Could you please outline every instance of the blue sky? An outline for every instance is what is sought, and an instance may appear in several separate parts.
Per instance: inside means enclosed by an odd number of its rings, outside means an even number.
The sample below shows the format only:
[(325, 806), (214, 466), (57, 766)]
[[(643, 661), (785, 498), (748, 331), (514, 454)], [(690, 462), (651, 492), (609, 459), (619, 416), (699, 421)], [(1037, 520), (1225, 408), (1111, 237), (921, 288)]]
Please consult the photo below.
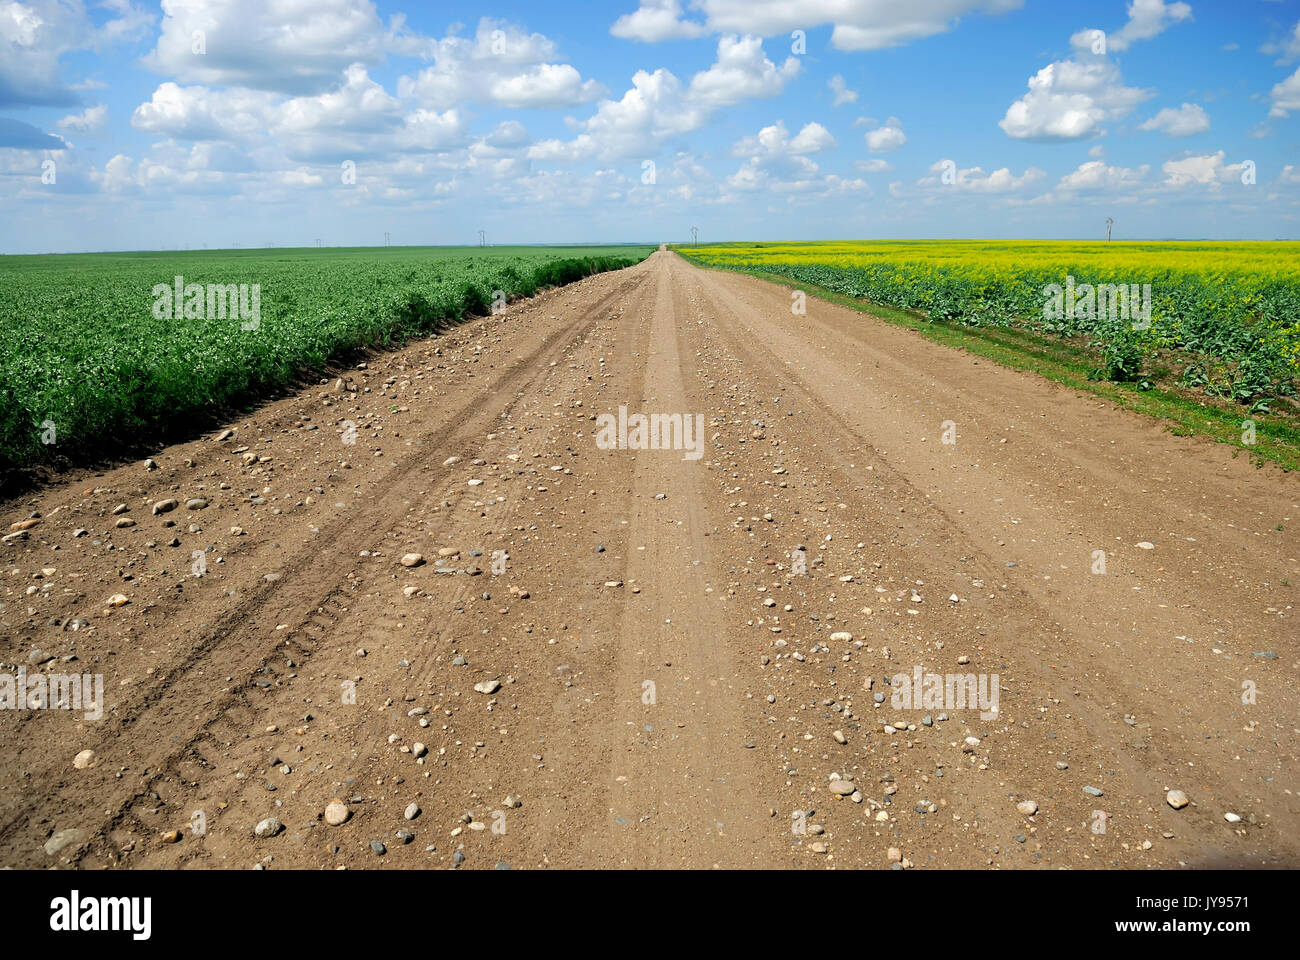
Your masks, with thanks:
[(0, 253), (96, 250), (377, 244), (474, 243), (481, 228), (491, 242), (681, 241), (698, 225), (702, 240), (957, 237), (1102, 237), (1108, 215), (1118, 238), (1297, 238), (1300, 228), (1300, 0), (906, 0), (610, 0), (598, 3), (375, 3), (370, 0), (168, 0), (163, 4), (0, 0)]

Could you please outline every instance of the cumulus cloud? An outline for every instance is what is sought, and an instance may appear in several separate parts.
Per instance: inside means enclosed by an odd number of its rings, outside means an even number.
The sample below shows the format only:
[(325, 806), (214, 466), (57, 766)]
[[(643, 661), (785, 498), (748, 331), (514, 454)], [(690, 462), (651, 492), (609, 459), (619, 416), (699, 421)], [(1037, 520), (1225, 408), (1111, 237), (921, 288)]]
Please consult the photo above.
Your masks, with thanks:
[(859, 95), (856, 91), (849, 89), (842, 75), (836, 74), (830, 79), (828, 86), (834, 94), (833, 106), (837, 107), (847, 103), (854, 103), (859, 99)]
[(1144, 164), (1134, 169), (1106, 165), (1104, 161), (1094, 160), (1082, 164), (1074, 171), (1062, 177), (1058, 184), (1058, 190), (1070, 192), (1113, 190), (1132, 187), (1142, 182), (1149, 170), (1149, 166)]
[(1196, 104), (1184, 103), (1180, 108), (1163, 108), (1157, 114), (1140, 125), (1140, 129), (1146, 131), (1162, 131), (1172, 137), (1185, 137), (1210, 130), (1210, 120), (1203, 108)]
[(987, 173), (979, 166), (963, 169), (958, 168), (955, 162), (949, 159), (941, 159), (930, 166), (929, 175), (917, 181), (918, 186), (929, 188), (954, 189), (965, 192), (993, 194), (1004, 194), (1016, 192), (1046, 176), (1045, 171), (1030, 166), (1019, 176), (1014, 175), (1009, 168), (1001, 168)]
[(1153, 95), (1150, 91), (1124, 86), (1119, 68), (1107, 60), (1097, 59), (1090, 62), (1069, 59), (1048, 64), (1030, 79), (1028, 93), (1010, 106), (999, 125), (1008, 136), (1018, 139), (1068, 140), (1097, 136), (1104, 122), (1125, 116), (1136, 106)]
[(107, 105), (96, 105), (88, 108), (79, 114), (68, 115), (58, 121), (57, 126), (62, 129), (80, 132), (91, 132), (102, 127), (107, 117)]
[[(1109, 51), (1122, 52), (1130, 48), (1134, 42), (1152, 39), (1162, 33), (1172, 25), (1191, 19), (1192, 11), (1190, 6), (1183, 2), (1173, 2), (1167, 3), (1162, 0), (1131, 0), (1127, 7), (1128, 21), (1121, 29), (1105, 36), (1105, 46)], [(1077, 49), (1091, 49), (1099, 31), (1088, 29), (1075, 34), (1070, 40)]]
[(398, 83), (399, 96), (417, 98), (429, 106), (441, 109), (470, 102), (510, 108), (537, 108), (570, 106), (592, 101), (606, 91), (595, 81), (585, 80), (571, 64), (552, 62), (558, 57), (554, 43), (541, 34), (528, 32), (500, 21), (483, 18), (473, 39), (451, 35), (436, 42), (430, 51), (433, 64), (412, 77), (403, 76)]
[(1169, 187), (1206, 186), (1216, 191), (1222, 183), (1239, 181), (1245, 164), (1225, 164), (1225, 152), (1221, 150), (1213, 154), (1189, 156), (1181, 159), (1168, 161), (1161, 166), (1165, 177), (1164, 184)]
[(683, 19), (680, 0), (641, 0), (641, 5), (635, 12), (621, 16), (610, 29), (611, 34), (621, 38), (653, 43), (667, 40), (696, 38), (705, 35), (708, 31), (704, 24)]
[[(768, 37), (832, 24), (831, 44), (842, 51), (867, 51), (896, 46), (951, 30), (961, 16), (972, 13), (1002, 13), (1021, 8), (1024, 0), (910, 0), (904, 4), (893, 0), (697, 0), (691, 5), (705, 16), (704, 25), (682, 19), (680, 4), (674, 0), (642, 0), (636, 13), (622, 17), (615, 23), (615, 34), (649, 42), (711, 32), (748, 33)], [(633, 33), (633, 22), (641, 27)]]
[(897, 150), (906, 143), (906, 137), (902, 129), (901, 122), (895, 117), (890, 117), (883, 126), (865, 134), (865, 142), (871, 153), (888, 153)]
[(116, 0), (101, 5), (112, 11), (102, 24), (96, 25), (82, 3), (71, 3), (54, 0), (0, 0), (0, 107), (29, 106), (70, 106), (76, 104), (78, 84), (65, 79), (60, 60), (67, 54), (84, 50), (100, 49), (118, 42), (126, 42), (141, 36), (153, 20), (152, 15), (127, 0)]
[(1291, 111), (1300, 110), (1300, 67), (1293, 74), (1273, 87), (1270, 95), (1272, 103), (1269, 114), (1270, 118), (1283, 118), (1288, 116)]
[(528, 153), (532, 159), (544, 161), (574, 161), (591, 158), (611, 159), (650, 155), (669, 139), (701, 128), (717, 110), (753, 98), (777, 97), (801, 68), (797, 59), (791, 56), (779, 67), (764, 55), (761, 41), (756, 37), (723, 36), (718, 43), (716, 62), (685, 85), (672, 72), (660, 67), (652, 73), (642, 70), (633, 75), (632, 86), (619, 100), (603, 99), (592, 117), (578, 125), (582, 132), (571, 141), (548, 139), (533, 145)]
[(391, 40), (370, 0), (312, 0), (308, 8), (299, 0), (165, 0), (160, 34), (154, 50), (143, 59), (149, 68), (182, 82), (213, 86), (238, 86), (291, 94), (316, 93), (329, 87), (343, 69), (356, 62), (372, 67), (383, 60)]
[(1036, 140), (1073, 140), (1099, 135), (1105, 122), (1126, 117), (1138, 104), (1155, 95), (1150, 91), (1124, 85), (1119, 67), (1106, 58), (1111, 53), (1127, 50), (1136, 41), (1152, 39), (1172, 25), (1190, 19), (1192, 9), (1185, 3), (1160, 0), (1132, 0), (1127, 8), (1129, 18), (1123, 28), (1108, 35), (1097, 29), (1081, 30), (1070, 37), (1075, 56), (1046, 65), (1029, 79), (1028, 92), (1009, 107), (999, 126), (1012, 138)]

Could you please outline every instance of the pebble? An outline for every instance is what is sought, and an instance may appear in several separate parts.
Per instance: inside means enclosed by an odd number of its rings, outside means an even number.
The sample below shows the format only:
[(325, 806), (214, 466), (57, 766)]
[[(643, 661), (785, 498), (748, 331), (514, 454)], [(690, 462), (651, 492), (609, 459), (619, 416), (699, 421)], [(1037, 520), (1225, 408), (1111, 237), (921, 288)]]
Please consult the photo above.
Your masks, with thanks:
[(1094, 786), (1086, 786), (1082, 789), (1084, 793), (1094, 797), (1099, 797), (1103, 795), (1103, 790)]
[(839, 730), (835, 730), (832, 734), (835, 741), (840, 744), (845, 744), (848, 742), (843, 732)]
[(491, 694), (496, 692), (501, 686), (500, 680), (491, 680), (483, 681), (474, 685), (474, 690), (483, 694)]
[(1032, 816), (1037, 813), (1039, 807), (1036, 801), (1030, 800), (1027, 800), (1017, 803), (1017, 809), (1023, 816)]
[(413, 820), (418, 817), (421, 811), (419, 807), (416, 803), (412, 802), (406, 808), (404, 812), (404, 818), (409, 821)]
[(186, 501), (186, 509), (193, 511), (205, 509), (208, 505), (208, 501), (202, 498), (194, 498)]
[(172, 511), (178, 506), (177, 500), (169, 498), (155, 503), (152, 508), (152, 514), (157, 515)]
[(282, 825), (278, 819), (274, 817), (269, 817), (259, 822), (255, 827), (254, 832), (257, 837), (262, 838), (273, 837), (281, 831)]
[(1224, 820), (1230, 823), (1235, 823), (1240, 822), (1242, 818), (1235, 813), (1231, 812), (1224, 813)]
[(1174, 809), (1181, 809), (1187, 806), (1190, 801), (1184, 791), (1175, 789), (1168, 791), (1165, 798), (1168, 805)]
[(408, 553), (403, 556), (400, 562), (402, 566), (410, 568), (417, 567), (423, 565), (425, 561), (423, 555), (416, 553)]
[(324, 819), (327, 824), (331, 826), (339, 826), (346, 822), (350, 816), (350, 810), (340, 799), (334, 799), (326, 807), (324, 813)]
[(386, 854), (386, 847), (379, 839), (371, 842), (370, 847), (373, 853), (378, 856), (382, 856)]
[(66, 848), (83, 842), (85, 836), (82, 830), (75, 828), (71, 828), (56, 832), (44, 844), (45, 853), (50, 856), (55, 856)]
[(1147, 541), (1137, 542), (1136, 546), (1141, 549), (1146, 550), (1150, 550), (1154, 549), (1154, 544)]
[(92, 766), (96, 758), (95, 750), (90, 749), (84, 749), (75, 756), (73, 763), (74, 768), (80, 770), (87, 769)]
[(421, 742), (415, 742), (412, 746), (411, 751), (413, 756), (417, 759), (424, 756), (427, 752), (427, 746)]
[(829, 788), (830, 792), (839, 796), (847, 796), (853, 793), (857, 789), (851, 782), (841, 779), (830, 781)]

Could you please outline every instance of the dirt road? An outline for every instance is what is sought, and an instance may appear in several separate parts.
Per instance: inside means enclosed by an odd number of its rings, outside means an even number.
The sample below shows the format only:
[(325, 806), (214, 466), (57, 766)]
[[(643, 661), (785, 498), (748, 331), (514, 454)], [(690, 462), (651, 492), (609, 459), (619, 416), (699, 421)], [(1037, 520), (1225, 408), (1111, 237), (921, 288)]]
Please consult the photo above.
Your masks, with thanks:
[[(6, 504), (3, 526), (37, 520), (0, 547), (0, 673), (102, 675), (102, 717), (93, 709), (0, 710), (0, 867), (602, 867), (1009, 868), (1300, 865), (1296, 584), (1300, 582), (1300, 485), (1294, 477), (1024, 374), (996, 367), (847, 309), (809, 299), (807, 316), (792, 316), (789, 290), (745, 277), (702, 271), (663, 251), (637, 267), (580, 281), (326, 380), (197, 441)], [(703, 418), (699, 449), (626, 449), (597, 441), (618, 411)], [(955, 700), (968, 676), (995, 711)], [(341, 826), (323, 817), (334, 798), (348, 808)], [(919, 671), (920, 703), (901, 701)]]

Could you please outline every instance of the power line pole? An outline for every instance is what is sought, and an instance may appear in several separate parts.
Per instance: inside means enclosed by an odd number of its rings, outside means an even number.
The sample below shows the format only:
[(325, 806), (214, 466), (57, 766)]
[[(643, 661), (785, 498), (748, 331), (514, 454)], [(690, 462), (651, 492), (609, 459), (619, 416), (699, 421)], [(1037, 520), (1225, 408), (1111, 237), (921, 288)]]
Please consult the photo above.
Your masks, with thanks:
[(692, 245), (697, 244), (698, 240), (698, 227), (692, 226), (691, 229), (691, 237)]
[(1106, 219), (1107, 234), (1106, 238), (1108, 242), (1111, 240), (1111, 230), (1114, 222), (1112, 218), (1108, 217)]
[(391, 236), (389, 231), (385, 231), (384, 236), (384, 247), (391, 247)]
[(483, 229), (478, 230), (479, 244), (480, 247), (486, 247), (485, 232)]

